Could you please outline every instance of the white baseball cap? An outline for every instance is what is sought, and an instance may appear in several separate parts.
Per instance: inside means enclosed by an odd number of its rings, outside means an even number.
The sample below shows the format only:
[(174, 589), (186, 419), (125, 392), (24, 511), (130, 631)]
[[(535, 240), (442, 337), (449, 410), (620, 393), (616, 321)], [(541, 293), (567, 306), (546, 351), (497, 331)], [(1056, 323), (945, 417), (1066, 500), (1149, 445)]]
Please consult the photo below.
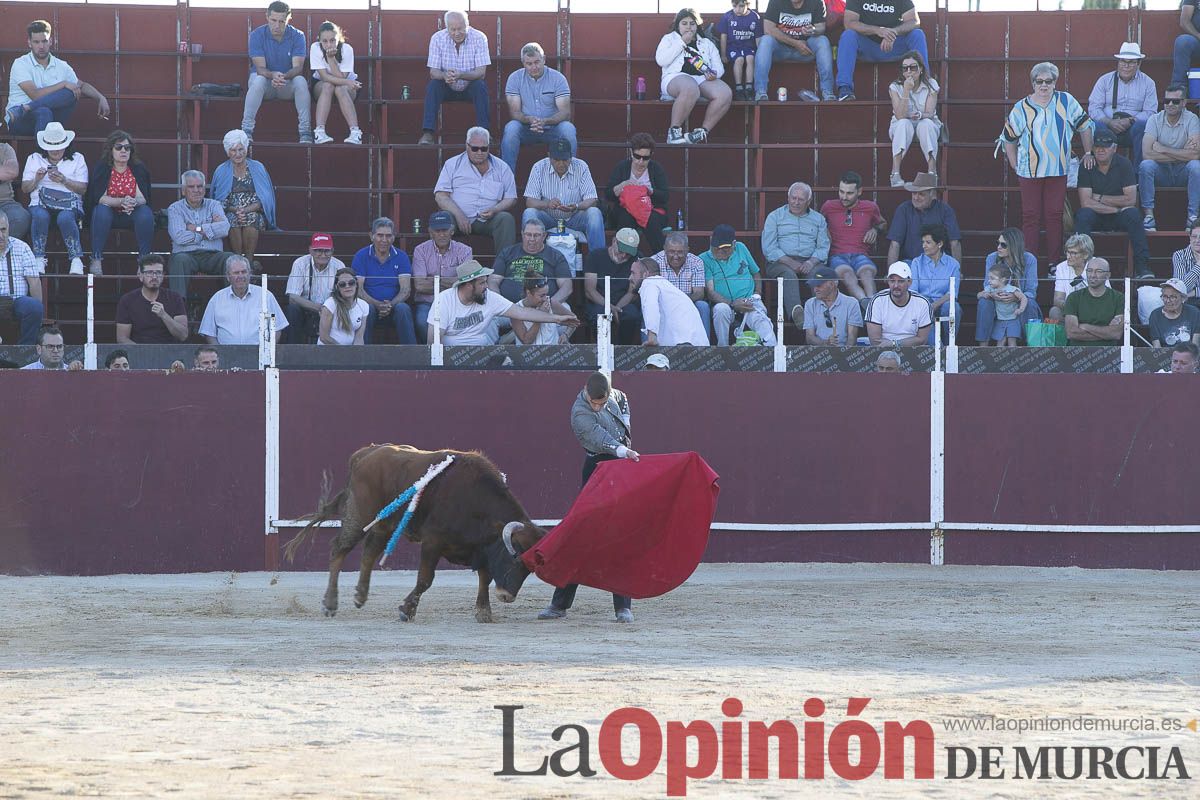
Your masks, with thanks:
[(911, 270), (908, 264), (904, 262), (896, 262), (890, 265), (887, 275), (889, 277), (895, 275), (907, 279), (912, 279), (912, 275)]

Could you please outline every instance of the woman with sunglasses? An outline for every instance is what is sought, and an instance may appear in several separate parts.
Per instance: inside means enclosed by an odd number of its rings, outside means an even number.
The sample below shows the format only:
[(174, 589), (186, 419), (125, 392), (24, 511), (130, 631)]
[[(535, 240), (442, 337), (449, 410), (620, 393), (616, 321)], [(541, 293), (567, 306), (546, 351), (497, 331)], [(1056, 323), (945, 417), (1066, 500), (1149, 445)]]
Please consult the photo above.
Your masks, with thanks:
[(910, 50), (900, 59), (900, 76), (889, 85), (889, 93), (893, 114), (889, 129), (892, 146), (892, 165), (890, 184), (893, 188), (903, 187), (905, 182), (901, 175), (901, 164), (915, 137), (927, 162), (927, 169), (936, 183), (938, 146), (941, 127), (936, 108), (940, 88), (936, 80), (928, 75), (924, 60), (918, 51)]
[[(1011, 227), (1001, 231), (997, 239), (996, 249), (985, 259), (985, 274), (994, 267), (1005, 267), (1008, 271), (1008, 283), (1021, 290), (1027, 299), (1025, 308), (1018, 318), (1022, 332), (1027, 321), (1037, 321), (1043, 317), (1036, 300), (1038, 285), (1037, 258), (1025, 250), (1024, 237), (1020, 229)], [(995, 302), (1012, 302), (1017, 299), (1014, 293), (1007, 292), (995, 295), (986, 288), (986, 276), (984, 290), (977, 295), (976, 341), (982, 346), (986, 345), (993, 330), (996, 317)], [(1068, 239), (1068, 252), (1072, 246), (1071, 242), (1081, 238), (1086, 240), (1090, 257), (1091, 239), (1085, 236)]]
[(657, 252), (663, 249), (664, 241), (663, 229), (667, 226), (666, 212), (670, 195), (670, 189), (664, 168), (652, 158), (655, 145), (653, 137), (646, 133), (639, 132), (632, 135), (629, 142), (630, 156), (617, 164), (613, 170), (604, 193), (610, 204), (609, 227), (619, 230), (627, 227), (637, 230), (641, 240), (648, 249), (642, 252)]
[[(1010, 166), (1017, 174), (1020, 187), (1022, 208), (1022, 229), (1026, 246), (1052, 260), (1058, 257), (1062, 244), (1062, 220), (1073, 136), (1078, 132), (1084, 149), (1082, 167), (1092, 169), (1096, 163), (1092, 152), (1094, 124), (1077, 100), (1069, 93), (1054, 89), (1060, 72), (1052, 62), (1042, 62), (1031, 68), (1032, 93), (1013, 105), (1000, 138)], [(1042, 248), (1041, 230), (1046, 229), (1045, 249)]]
[(134, 231), (140, 259), (152, 251), (154, 228), (154, 216), (149, 203), (152, 185), (150, 173), (137, 156), (135, 144), (128, 133), (117, 129), (107, 137), (99, 160), (92, 169), (84, 199), (84, 217), (91, 220), (91, 254), (90, 271), (97, 275), (103, 274), (102, 261), (110, 230), (114, 227)]
[(368, 304), (359, 297), (359, 282), (354, 271), (344, 267), (336, 272), (334, 285), (331, 296), (323, 302), (320, 314), (318, 345), (360, 345), (364, 344), (365, 322), (370, 310)]

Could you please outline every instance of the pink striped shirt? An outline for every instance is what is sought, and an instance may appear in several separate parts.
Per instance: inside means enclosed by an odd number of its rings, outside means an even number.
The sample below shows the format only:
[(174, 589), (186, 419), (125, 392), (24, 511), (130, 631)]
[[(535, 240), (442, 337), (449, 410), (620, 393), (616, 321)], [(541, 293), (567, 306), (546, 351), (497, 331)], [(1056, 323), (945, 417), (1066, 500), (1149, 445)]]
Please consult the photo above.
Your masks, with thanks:
[[(468, 26), (466, 38), (461, 46), (457, 46), (446, 29), (439, 30), (432, 35), (430, 41), (427, 67), (444, 71), (453, 69), (462, 72), (468, 72), (491, 64), (489, 53), (488, 39), (485, 34)], [(467, 81), (457, 80), (450, 85), (454, 91), (464, 91), (467, 85)]]

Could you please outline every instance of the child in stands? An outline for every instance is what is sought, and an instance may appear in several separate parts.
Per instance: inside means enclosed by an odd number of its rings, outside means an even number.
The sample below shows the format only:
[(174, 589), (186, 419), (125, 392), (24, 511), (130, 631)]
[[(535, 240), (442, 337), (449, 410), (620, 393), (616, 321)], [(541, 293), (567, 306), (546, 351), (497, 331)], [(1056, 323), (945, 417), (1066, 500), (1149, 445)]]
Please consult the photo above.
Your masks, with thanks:
[(763, 23), (758, 13), (749, 7), (748, 0), (732, 0), (732, 10), (725, 13), (715, 27), (715, 32), (720, 34), (720, 50), (723, 63), (733, 63), (734, 99), (751, 101), (754, 96), (753, 78), (754, 72), (754, 60), (758, 40), (763, 34)]
[[(1024, 311), (1028, 301), (1021, 289), (1011, 283), (1011, 271), (1005, 266), (993, 266), (987, 273), (987, 287), (977, 295), (979, 299), (992, 299), (995, 309), (995, 321), (990, 337), (993, 346), (1003, 346), (1014, 347), (1019, 346), (1021, 335), (1020, 317)], [(998, 296), (1010, 293), (1017, 299), (1005, 301), (1000, 300)]]

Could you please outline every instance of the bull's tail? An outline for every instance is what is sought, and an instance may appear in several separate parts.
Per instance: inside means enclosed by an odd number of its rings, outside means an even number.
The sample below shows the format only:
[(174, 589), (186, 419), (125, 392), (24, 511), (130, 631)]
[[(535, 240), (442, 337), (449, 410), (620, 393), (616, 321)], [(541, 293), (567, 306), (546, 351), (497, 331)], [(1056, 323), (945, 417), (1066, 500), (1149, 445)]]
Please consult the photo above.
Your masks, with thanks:
[(284, 551), (289, 563), (293, 562), (295, 554), (301, 544), (310, 537), (319, 523), (333, 519), (341, 519), (344, 509), (345, 502), (349, 493), (349, 484), (336, 495), (330, 498), (331, 484), (329, 471), (323, 471), (322, 488), (317, 511), (311, 514), (305, 515), (301, 519), (308, 520), (308, 524), (291, 540), (285, 546)]

